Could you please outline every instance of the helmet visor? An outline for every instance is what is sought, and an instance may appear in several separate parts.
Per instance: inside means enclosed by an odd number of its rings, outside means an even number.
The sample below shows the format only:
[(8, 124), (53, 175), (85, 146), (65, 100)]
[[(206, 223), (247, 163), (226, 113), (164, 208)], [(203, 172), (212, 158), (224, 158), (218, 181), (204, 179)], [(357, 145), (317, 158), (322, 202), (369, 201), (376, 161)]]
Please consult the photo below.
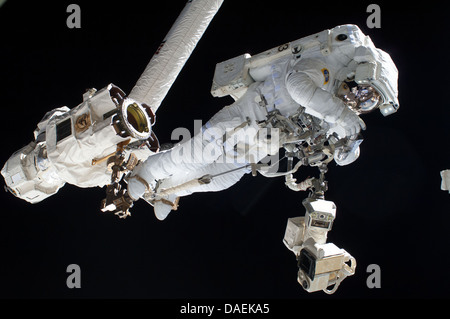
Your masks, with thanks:
[(368, 85), (359, 85), (354, 82), (349, 83), (347, 82), (343, 82), (339, 89), (338, 93), (338, 97), (342, 99), (352, 110), (358, 114), (362, 114), (370, 112), (377, 108), (380, 104), (381, 100), (381, 96), (372, 86)]

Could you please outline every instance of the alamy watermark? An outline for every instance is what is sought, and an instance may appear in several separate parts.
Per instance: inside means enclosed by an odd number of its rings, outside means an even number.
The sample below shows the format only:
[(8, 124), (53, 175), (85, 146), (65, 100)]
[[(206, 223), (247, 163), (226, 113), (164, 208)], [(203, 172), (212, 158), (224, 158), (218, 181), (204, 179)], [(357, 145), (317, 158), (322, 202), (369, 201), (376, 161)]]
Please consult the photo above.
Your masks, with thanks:
[(67, 27), (71, 29), (76, 28), (81, 28), (81, 9), (79, 5), (75, 4), (71, 4), (67, 6), (66, 12), (71, 14), (66, 18), (66, 23)]
[(371, 274), (367, 277), (366, 284), (369, 289), (377, 288), (381, 288), (381, 269), (379, 265), (375, 264), (369, 264), (366, 270), (368, 274), (369, 273)]
[(366, 21), (367, 27), (372, 29), (373, 28), (381, 28), (381, 9), (379, 5), (377, 4), (371, 4), (367, 6), (366, 12), (371, 13), (368, 17)]
[(76, 288), (81, 288), (81, 269), (79, 265), (75, 264), (71, 264), (67, 266), (66, 271), (66, 272), (71, 274), (67, 277), (66, 282), (67, 287), (71, 289)]

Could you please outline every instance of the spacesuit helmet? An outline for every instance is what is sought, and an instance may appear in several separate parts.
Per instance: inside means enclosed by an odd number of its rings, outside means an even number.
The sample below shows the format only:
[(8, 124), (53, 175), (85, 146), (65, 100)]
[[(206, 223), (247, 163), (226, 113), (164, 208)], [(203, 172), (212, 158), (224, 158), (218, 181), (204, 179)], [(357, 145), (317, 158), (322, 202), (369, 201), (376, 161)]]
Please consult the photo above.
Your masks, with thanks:
[(358, 115), (368, 113), (378, 108), (382, 100), (380, 94), (373, 86), (366, 84), (359, 84), (354, 81), (343, 81), (338, 89), (337, 96), (344, 101), (344, 103)]
[(398, 70), (390, 55), (386, 52), (380, 49), (376, 48), (370, 37), (365, 35), (356, 25), (342, 25), (329, 30), (329, 35), (328, 39), (331, 39), (331, 51), (329, 55), (341, 63), (345, 65), (336, 75), (336, 91), (340, 91), (337, 95), (344, 99), (354, 111), (360, 114), (369, 112), (378, 108), (384, 117), (395, 113), (399, 109), (398, 92)]

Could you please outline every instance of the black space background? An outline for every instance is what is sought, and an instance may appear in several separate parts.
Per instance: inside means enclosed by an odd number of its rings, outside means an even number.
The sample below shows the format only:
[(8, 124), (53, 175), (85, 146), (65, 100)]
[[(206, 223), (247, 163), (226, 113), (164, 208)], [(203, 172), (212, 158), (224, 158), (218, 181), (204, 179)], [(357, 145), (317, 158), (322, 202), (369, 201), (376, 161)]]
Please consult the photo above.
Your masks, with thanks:
[[(169, 142), (172, 129), (185, 127), (192, 131), (195, 119), (206, 121), (216, 112), (231, 102), (231, 98), (214, 99), (209, 93), (215, 64), (244, 53), (253, 54), (340, 24), (357, 24), (381, 48), (391, 55), (399, 70), (399, 112), (385, 119), (378, 111), (364, 117), (367, 126), (359, 160), (348, 167), (329, 165), (327, 198), (337, 204), (337, 218), (328, 239), (353, 255), (358, 263), (355, 275), (346, 279), (334, 295), (305, 293), (296, 280), (297, 271), (295, 257), (282, 243), (287, 218), (305, 214), (301, 202), (307, 193), (295, 193), (286, 188), (283, 180), (247, 176), (232, 188), (219, 193), (202, 193), (182, 198), (179, 210), (160, 223), (154, 216), (152, 208), (142, 201), (136, 202), (130, 218), (122, 220), (98, 210), (105, 189), (82, 189), (68, 185), (44, 202), (32, 205), (4, 192), (0, 192), (0, 298), (5, 299), (73, 298), (187, 300), (202, 298), (217, 300), (236, 298), (243, 302), (256, 299), (281, 299), (292, 305), (308, 299), (371, 299), (448, 298), (450, 195), (440, 189), (440, 170), (450, 168), (449, 137), (449, 113), (448, 4), (437, 2), (394, 4), (380, 0), (382, 29), (369, 29), (366, 24), (368, 2), (360, 1), (328, 5), (318, 1), (305, 5), (298, 1), (225, 1), (158, 111), (155, 131), (162, 143)], [(159, 44), (184, 6), (185, 1), (161, 1), (154, 7), (143, 1), (77, 1), (81, 8), (81, 29), (68, 29), (66, 23), (68, 1), (49, 2), (8, 0), (0, 10), (0, 105), (2, 116), (1, 165), (18, 149), (32, 140), (34, 127), (48, 110), (65, 105), (71, 108), (80, 104), (84, 90), (93, 87), (100, 89), (112, 82), (129, 93)], [(73, 262), (81, 267), (82, 289), (68, 289), (66, 267)], [(366, 286), (367, 268), (371, 263), (381, 266), (381, 289), (370, 289)], [(297, 172), (298, 179), (317, 174), (315, 169)]]

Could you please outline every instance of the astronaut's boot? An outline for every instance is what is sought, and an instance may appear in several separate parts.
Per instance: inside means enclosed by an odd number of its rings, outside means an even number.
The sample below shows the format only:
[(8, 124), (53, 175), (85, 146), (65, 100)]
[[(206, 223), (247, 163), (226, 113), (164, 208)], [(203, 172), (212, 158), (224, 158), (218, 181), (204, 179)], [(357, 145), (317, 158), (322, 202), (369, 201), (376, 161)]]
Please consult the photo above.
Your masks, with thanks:
[(154, 200), (152, 204), (154, 208), (154, 212), (157, 219), (162, 221), (163, 220), (167, 217), (172, 210), (177, 210), (178, 206), (179, 197), (175, 194), (170, 195), (166, 197), (168, 198), (163, 198), (155, 201)]
[(135, 201), (136, 201), (143, 197), (145, 193), (153, 192), (156, 184), (155, 180), (150, 173), (145, 171), (144, 163), (141, 162), (135, 167), (130, 175), (127, 180), (128, 185), (127, 190), (130, 197)]
[(137, 179), (135, 178), (131, 178), (133, 179), (128, 180), (128, 185), (127, 190), (129, 195), (133, 201), (137, 201), (145, 193), (146, 189), (146, 185)]

